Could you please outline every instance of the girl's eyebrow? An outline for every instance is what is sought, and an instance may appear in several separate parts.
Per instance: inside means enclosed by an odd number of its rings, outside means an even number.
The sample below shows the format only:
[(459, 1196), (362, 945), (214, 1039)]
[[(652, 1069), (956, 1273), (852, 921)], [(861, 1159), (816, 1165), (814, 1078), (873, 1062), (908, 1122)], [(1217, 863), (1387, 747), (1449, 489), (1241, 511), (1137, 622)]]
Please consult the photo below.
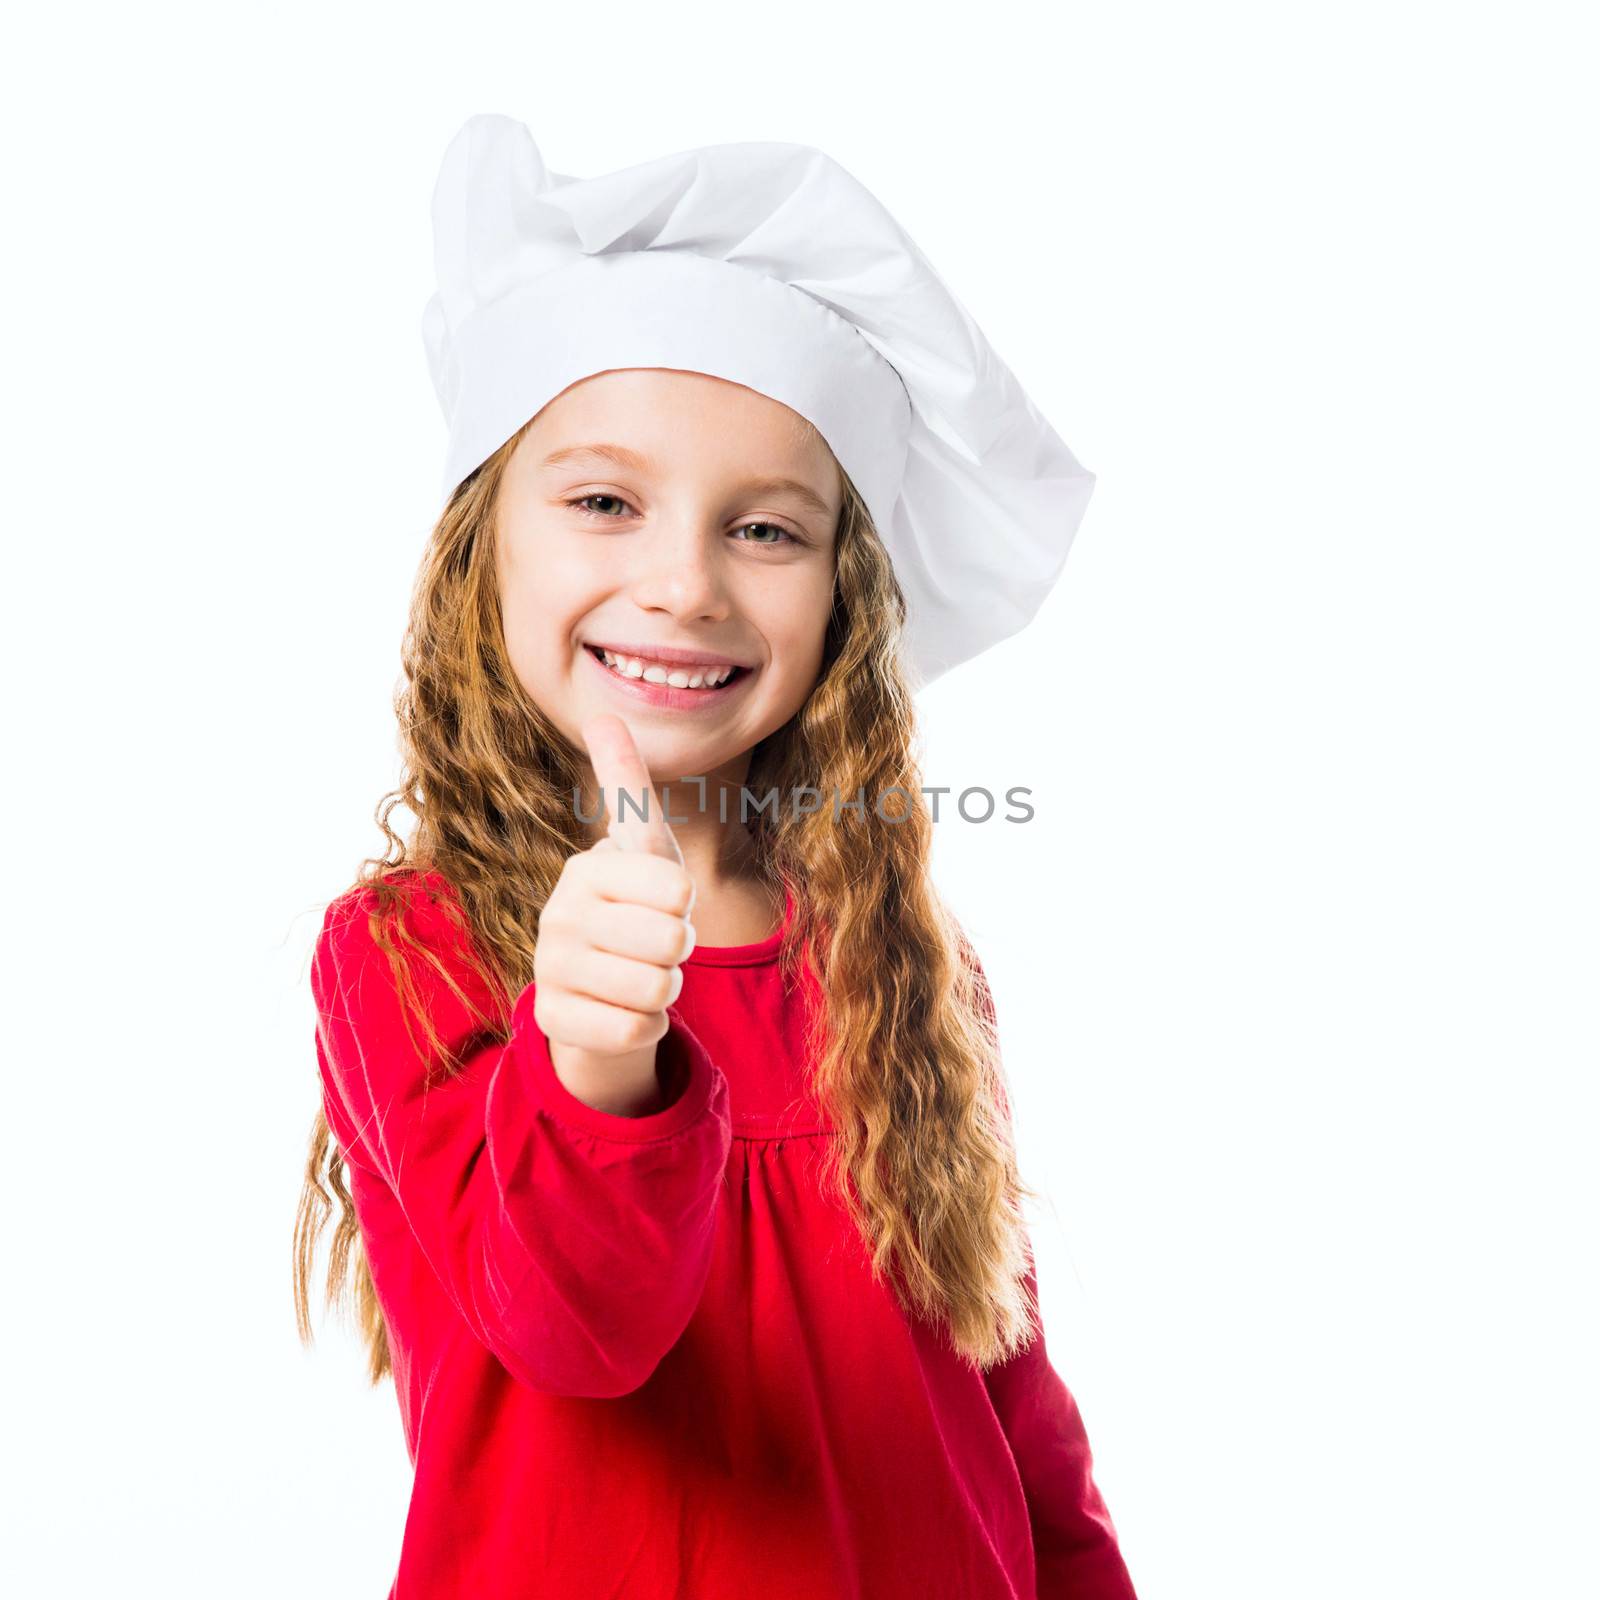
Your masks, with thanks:
[(590, 457), (610, 461), (629, 470), (648, 473), (654, 465), (649, 458), (622, 445), (602, 443), (576, 445), (557, 450), (546, 457), (543, 464), (546, 468), (560, 466), (577, 457)]
[[(655, 469), (650, 458), (619, 444), (592, 443), (565, 447), (545, 457), (543, 464), (546, 468), (560, 467), (578, 458), (587, 458), (608, 461), (627, 470), (645, 474)], [(788, 493), (820, 516), (826, 518), (833, 515), (833, 508), (809, 486), (798, 480), (783, 476), (765, 476), (744, 481), (740, 486), (743, 492), (758, 494)]]

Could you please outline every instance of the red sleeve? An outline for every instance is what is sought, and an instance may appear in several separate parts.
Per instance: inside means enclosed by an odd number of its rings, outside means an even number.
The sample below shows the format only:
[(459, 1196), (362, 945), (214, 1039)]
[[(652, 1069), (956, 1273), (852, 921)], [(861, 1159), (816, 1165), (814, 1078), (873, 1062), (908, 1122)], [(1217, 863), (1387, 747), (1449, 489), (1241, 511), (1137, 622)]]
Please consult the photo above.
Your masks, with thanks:
[[(1037, 1600), (1137, 1600), (1112, 1520), (1094, 1478), (1091, 1446), (1075, 1399), (1049, 1360), (1044, 1330), (1038, 1324), (1029, 1347), (984, 1374), (988, 1391), (1012, 1449), (1030, 1513), (1037, 1569)], [(980, 1003), (992, 1025), (995, 1018), (993, 999), (980, 962), (969, 944), (967, 953), (976, 973)], [(1037, 1272), (1031, 1264), (1026, 1277), (1030, 1298), (1037, 1301)], [(1002, 1099), (1008, 1119), (1011, 1111), (1002, 1086)]]
[[(1050, 1362), (1042, 1327), (1026, 1349), (988, 1371), (985, 1382), (1014, 1454), (1029, 1509), (1036, 1555), (1038, 1600), (1137, 1600), (1111, 1518), (1094, 1479), (1092, 1453), (1078, 1404)], [(1029, 1288), (1035, 1287), (1033, 1268), (1029, 1269)]]
[[(350, 1136), (345, 1155), (376, 1175), (394, 1195), (423, 1256), (473, 1333), (518, 1380), (542, 1392), (608, 1398), (631, 1392), (645, 1381), (688, 1325), (709, 1271), (718, 1192), (732, 1138), (726, 1079), (670, 1006), (672, 1026), (657, 1048), (669, 1104), (648, 1116), (628, 1117), (593, 1109), (562, 1085), (534, 1017), (532, 982), (514, 1001), (510, 1042), (496, 1042), (425, 961), (411, 957), (407, 969), (445, 1049), (459, 1053), (463, 1064), (448, 1078), (414, 1015), (410, 1038), (389, 964), (367, 930), (373, 891), (363, 890), (333, 902), (312, 956), (311, 982), (318, 1012), (317, 1053), (330, 1125)], [(460, 934), (419, 894), (404, 910), (408, 932), (439, 955), (465, 992), (486, 1010), (487, 990), (460, 958)]]

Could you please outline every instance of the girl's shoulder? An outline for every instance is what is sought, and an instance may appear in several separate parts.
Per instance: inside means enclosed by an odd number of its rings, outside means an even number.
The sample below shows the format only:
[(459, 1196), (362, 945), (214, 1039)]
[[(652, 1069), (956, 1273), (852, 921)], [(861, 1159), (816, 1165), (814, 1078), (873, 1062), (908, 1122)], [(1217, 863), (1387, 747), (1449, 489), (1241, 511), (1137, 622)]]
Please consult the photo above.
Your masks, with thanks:
[(405, 867), (386, 870), (347, 888), (328, 904), (312, 958), (311, 981), (319, 1003), (331, 1005), (336, 997), (365, 1013), (389, 1004), (398, 985), (446, 1028), (471, 1025), (503, 1014), (508, 1001), (478, 952), (460, 897), (448, 880), (434, 868)]
[(407, 915), (425, 916), (436, 913), (445, 905), (460, 903), (452, 885), (437, 868), (408, 865), (387, 868), (348, 886), (328, 903), (325, 920), (345, 921), (359, 913), (395, 906), (403, 909)]
[(419, 944), (444, 955), (464, 956), (470, 943), (464, 910), (454, 888), (439, 870), (424, 866), (406, 866), (387, 869), (346, 888), (327, 904), (318, 946), (353, 954), (376, 945), (376, 927), (400, 930), (398, 942)]

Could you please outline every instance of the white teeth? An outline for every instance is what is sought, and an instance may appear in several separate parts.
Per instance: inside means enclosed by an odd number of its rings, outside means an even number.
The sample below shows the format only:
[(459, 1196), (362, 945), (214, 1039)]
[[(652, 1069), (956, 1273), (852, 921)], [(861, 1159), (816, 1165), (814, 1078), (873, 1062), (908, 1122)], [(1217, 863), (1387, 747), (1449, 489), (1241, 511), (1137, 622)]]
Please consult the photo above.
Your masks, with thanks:
[(621, 675), (656, 683), (664, 683), (681, 688), (715, 688), (726, 682), (735, 669), (731, 667), (708, 669), (691, 669), (672, 667), (638, 658), (617, 655), (609, 650), (601, 649), (600, 654), (607, 665)]

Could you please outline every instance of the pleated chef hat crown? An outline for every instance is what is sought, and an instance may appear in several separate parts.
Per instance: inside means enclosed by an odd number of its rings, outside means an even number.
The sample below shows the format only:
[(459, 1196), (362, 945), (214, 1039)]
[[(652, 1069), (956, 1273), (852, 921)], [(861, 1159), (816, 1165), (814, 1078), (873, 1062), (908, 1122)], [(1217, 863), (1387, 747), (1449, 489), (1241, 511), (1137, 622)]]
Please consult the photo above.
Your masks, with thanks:
[(863, 496), (906, 596), (909, 662), (924, 684), (1026, 626), (1058, 578), (1094, 484), (912, 240), (869, 191), (823, 152), (799, 144), (759, 141), (694, 148), (586, 180), (549, 171), (526, 126), (500, 114), (471, 116), (447, 148), (432, 199), (437, 287), (421, 319), (431, 374), (449, 429), (443, 498), (560, 392), (583, 378), (612, 368), (659, 367), (701, 372), (738, 383), (781, 402), (814, 424)]

